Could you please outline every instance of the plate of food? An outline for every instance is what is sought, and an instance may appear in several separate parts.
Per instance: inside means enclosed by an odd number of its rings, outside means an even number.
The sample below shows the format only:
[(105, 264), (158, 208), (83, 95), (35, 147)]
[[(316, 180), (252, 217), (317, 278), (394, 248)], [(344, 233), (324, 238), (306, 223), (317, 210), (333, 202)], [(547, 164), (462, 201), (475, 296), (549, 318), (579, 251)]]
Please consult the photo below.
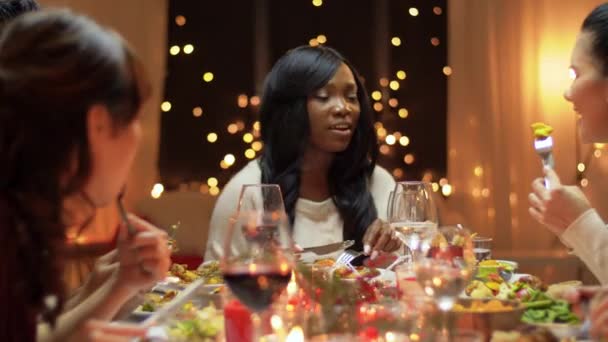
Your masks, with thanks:
[(169, 290), (165, 292), (152, 291), (144, 294), (144, 298), (143, 303), (136, 308), (132, 313), (137, 316), (146, 316), (151, 314), (172, 300), (178, 295), (178, 291), (173, 290)]

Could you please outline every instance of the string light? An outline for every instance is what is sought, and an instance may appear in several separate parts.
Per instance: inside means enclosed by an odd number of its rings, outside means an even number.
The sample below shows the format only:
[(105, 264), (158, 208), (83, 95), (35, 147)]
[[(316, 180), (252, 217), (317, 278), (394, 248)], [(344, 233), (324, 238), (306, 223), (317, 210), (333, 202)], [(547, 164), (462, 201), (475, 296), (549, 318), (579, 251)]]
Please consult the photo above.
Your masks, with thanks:
[(583, 178), (580, 182), (581, 186), (583, 187), (587, 187), (589, 182), (588, 183), (588, 179), (587, 178)]
[(317, 36), (316, 40), (317, 40), (319, 44), (325, 44), (327, 41), (327, 37), (325, 35), (321, 34)]
[(389, 86), (391, 89), (395, 91), (399, 89), (400, 85), (398, 81), (394, 80), (392, 81), (390, 81)]
[(236, 159), (234, 155), (232, 154), (226, 154), (223, 160), (227, 164), (225, 165), (231, 166), (235, 163)]
[(595, 143), (593, 144), (595, 149), (603, 149), (605, 146), (605, 144), (603, 143)]
[(165, 101), (161, 103), (161, 110), (164, 112), (169, 112), (171, 110), (172, 106), (172, 105), (169, 101)]
[(601, 157), (602, 153), (602, 151), (598, 149), (594, 151), (594, 157), (599, 158)]
[(220, 192), (220, 189), (217, 187), (211, 187), (209, 190), (209, 194), (213, 196), (217, 196)]
[(388, 103), (390, 107), (394, 108), (398, 106), (398, 104), (399, 104), (397, 99), (396, 98), (393, 98), (389, 99)]
[(431, 39), (431, 44), (434, 46), (438, 46), (440, 45), (440, 41), (439, 38), (435, 37), (434, 37), (432, 38)]
[(177, 17), (176, 15), (175, 21), (178, 26), (184, 26), (186, 23), (186, 18), (182, 15), (178, 15)]
[(217, 186), (219, 183), (216, 177), (211, 177), (207, 179), (207, 185), (210, 187), (217, 187)]
[(258, 152), (262, 150), (263, 146), (262, 142), (256, 141), (252, 143), (251, 147), (254, 151)]
[(313, 38), (309, 40), (309, 45), (312, 47), (317, 47), (319, 44), (318, 40), (315, 38)]
[(248, 159), (254, 159), (256, 155), (256, 152), (252, 149), (247, 149), (244, 153), (245, 157)]
[(151, 191), (151, 196), (155, 199), (159, 199), (164, 191), (164, 187), (163, 184), (159, 183), (155, 183)]
[(381, 154), (386, 155), (390, 153), (390, 147), (387, 145), (384, 144), (380, 146), (379, 150)]
[(208, 185), (206, 184), (202, 184), (199, 189), (199, 191), (203, 194), (207, 194), (209, 193), (209, 189), (210, 189)]
[(490, 194), (490, 190), (488, 188), (484, 188), (481, 192), (482, 197), (487, 198), (488, 198)]
[(406, 136), (402, 136), (399, 140), (400, 145), (406, 147), (404, 146), (408, 146), (410, 143), (410, 139)]
[(253, 140), (253, 135), (251, 133), (247, 133), (243, 135), (243, 141), (246, 143), (251, 143)]
[(217, 134), (212, 132), (207, 135), (207, 141), (211, 143), (215, 143), (218, 139), (218, 135)]
[(192, 44), (188, 44), (183, 47), (183, 52), (186, 54), (191, 54), (194, 50), (194, 46)]
[(233, 123), (228, 125), (227, 128), (228, 133), (233, 134), (237, 133), (238, 131), (238, 127), (237, 125)]
[(404, 158), (404, 162), (408, 165), (410, 165), (414, 163), (415, 159), (413, 155), (414, 154), (406, 154)]
[(400, 46), (401, 44), (401, 39), (398, 37), (395, 37), (391, 38), (391, 44), (396, 47)]
[(201, 107), (195, 107), (192, 112), (194, 117), (198, 117), (202, 116), (203, 112), (203, 111)]
[(247, 95), (243, 94), (242, 94), (237, 97), (237, 106), (240, 108), (246, 108), (248, 104), (249, 100)]
[(382, 103), (378, 102), (377, 102), (375, 103), (374, 103), (373, 107), (375, 111), (380, 112), (383, 110), (383, 107)]
[(443, 196), (448, 197), (452, 195), (453, 189), (452, 185), (448, 184), (446, 184), (442, 186), (441, 189)]
[(483, 168), (480, 166), (478, 166), (474, 168), (474, 172), (473, 170), (475, 176), (480, 177), (483, 175)]
[(377, 91), (373, 91), (371, 95), (372, 99), (376, 101), (380, 101), (382, 98), (382, 94), (381, 92), (376, 90)]
[(433, 192), (435, 192), (439, 191), (440, 187), (438, 183), (434, 182), (431, 185)]
[(239, 132), (244, 130), (245, 127), (245, 123), (241, 120), (237, 120), (236, 123), (237, 127)]
[(318, 7), (322, 6), (323, 5), (323, 1), (321, 0), (312, 0), (312, 2), (313, 6)]
[(410, 15), (415, 17), (419, 15), (419, 10), (417, 9), (418, 8), (413, 7), (409, 8), (409, 11), (408, 11)]
[(174, 56), (178, 54), (179, 54), (180, 50), (180, 47), (176, 45), (173, 46), (169, 49), (169, 53)]
[(252, 96), (250, 99), (250, 105), (255, 107), (256, 106), (260, 105), (260, 97), (258, 96)]
[(402, 168), (395, 168), (392, 173), (394, 177), (398, 179), (402, 178), (404, 173)]
[(401, 70), (400, 70), (396, 72), (396, 75), (398, 79), (403, 80), (407, 77), (407, 75), (405, 71)]
[(408, 117), (409, 113), (407, 109), (403, 108), (402, 108), (400, 109), (399, 109), (398, 113), (399, 117), (404, 119)]
[(257, 131), (261, 130), (260, 129), (260, 123), (259, 121), (255, 121), (253, 125), (253, 129)]
[(387, 87), (389, 85), (389, 81), (388, 79), (383, 77), (384, 78), (380, 78), (379, 81), (380, 86), (385, 87)]
[(386, 137), (387, 133), (386, 129), (382, 127), (381, 127), (377, 129), (377, 134), (380, 139), (384, 139), (382, 138)]
[(448, 66), (446, 66), (443, 68), (443, 72), (446, 76), (450, 76), (452, 73), (452, 68)]
[(584, 172), (586, 168), (584, 163), (578, 163), (577, 168), (578, 171), (582, 173), (583, 172)]
[(442, 10), (441, 7), (435, 6), (433, 9), (433, 13), (437, 15), (441, 15), (442, 14)]
[(214, 78), (214, 74), (211, 72), (205, 72), (203, 76), (203, 80), (208, 83), (212, 81)]
[(389, 145), (393, 145), (396, 143), (396, 139), (395, 136), (391, 135), (387, 135), (385, 139), (386, 143)]
[(221, 160), (220, 163), (220, 168), (224, 169), (228, 169), (230, 166), (223, 160)]

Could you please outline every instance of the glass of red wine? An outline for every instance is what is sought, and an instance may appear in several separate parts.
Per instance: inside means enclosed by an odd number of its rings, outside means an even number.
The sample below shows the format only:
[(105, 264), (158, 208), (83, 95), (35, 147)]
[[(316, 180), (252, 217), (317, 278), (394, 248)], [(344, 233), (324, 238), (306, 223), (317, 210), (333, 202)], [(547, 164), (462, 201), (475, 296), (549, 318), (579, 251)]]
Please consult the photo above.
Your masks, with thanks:
[(285, 289), (290, 279), (294, 263), (293, 244), (288, 227), (289, 221), (285, 212), (281, 192), (278, 185), (270, 184), (243, 185), (240, 197), (237, 212), (232, 219), (226, 237), (220, 265), (224, 279), (234, 296), (253, 313), (252, 320), (254, 324), (254, 338), (260, 334), (258, 315), (266, 311)]

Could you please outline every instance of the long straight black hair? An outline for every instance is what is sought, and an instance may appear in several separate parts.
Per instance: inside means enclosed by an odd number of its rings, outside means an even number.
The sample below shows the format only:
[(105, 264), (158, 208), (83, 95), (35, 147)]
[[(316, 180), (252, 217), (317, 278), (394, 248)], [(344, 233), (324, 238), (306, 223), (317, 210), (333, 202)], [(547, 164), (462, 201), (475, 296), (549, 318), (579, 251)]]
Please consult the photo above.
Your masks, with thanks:
[(336, 154), (330, 168), (328, 176), (329, 190), (333, 200), (344, 222), (343, 238), (356, 240), (355, 248), (362, 249), (362, 238), (367, 228), (378, 216), (368, 184), (375, 166), (378, 152), (377, 138), (373, 124), (373, 116), (367, 93), (358, 73), (348, 60), (332, 48), (301, 46), (288, 52), (278, 60), (267, 77), (260, 110), (261, 135), (264, 146), (260, 161), (263, 182), (279, 184), (283, 194), (286, 210), (293, 226), (295, 219), (295, 205), (299, 196), (301, 160), (309, 142), (310, 129), (307, 102), (309, 96), (328, 83), (342, 64), (346, 64), (353, 73), (357, 87), (357, 95), (361, 111), (355, 132), (347, 149)]

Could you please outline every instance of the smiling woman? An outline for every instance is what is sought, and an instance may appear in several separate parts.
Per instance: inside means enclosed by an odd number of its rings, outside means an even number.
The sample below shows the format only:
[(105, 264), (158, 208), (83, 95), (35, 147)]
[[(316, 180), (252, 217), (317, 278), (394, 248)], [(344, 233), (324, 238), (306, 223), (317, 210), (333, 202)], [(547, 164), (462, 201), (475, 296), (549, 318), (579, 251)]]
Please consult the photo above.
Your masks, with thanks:
[(347, 59), (331, 48), (302, 46), (291, 50), (278, 60), (267, 77), (260, 112), (261, 131), (264, 149), (260, 159), (251, 162), (227, 184), (215, 207), (210, 224), (211, 230), (206, 252), (206, 259), (218, 259), (223, 248), (223, 241), (229, 218), (236, 209), (239, 192), (242, 184), (259, 183), (274, 183), (280, 185), (294, 240), (303, 247), (322, 245), (350, 239), (355, 240), (355, 248), (378, 251), (395, 251), (401, 244), (390, 228), (380, 220), (386, 211), (388, 194), (394, 187), (394, 181), (387, 171), (376, 165), (378, 148), (368, 96), (357, 72)]

